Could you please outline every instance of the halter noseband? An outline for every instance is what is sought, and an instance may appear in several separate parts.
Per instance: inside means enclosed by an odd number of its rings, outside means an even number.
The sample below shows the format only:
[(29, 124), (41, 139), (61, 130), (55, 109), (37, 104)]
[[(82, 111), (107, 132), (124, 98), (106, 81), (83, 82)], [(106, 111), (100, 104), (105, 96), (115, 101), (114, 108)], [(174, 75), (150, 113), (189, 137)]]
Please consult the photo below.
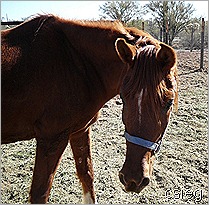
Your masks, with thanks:
[(126, 132), (125, 131), (124, 136), (126, 139), (128, 141), (134, 144), (147, 148), (153, 151), (155, 152), (153, 153), (157, 153), (159, 151), (162, 140), (161, 138), (158, 142), (152, 142), (138, 137), (134, 136), (131, 135)]

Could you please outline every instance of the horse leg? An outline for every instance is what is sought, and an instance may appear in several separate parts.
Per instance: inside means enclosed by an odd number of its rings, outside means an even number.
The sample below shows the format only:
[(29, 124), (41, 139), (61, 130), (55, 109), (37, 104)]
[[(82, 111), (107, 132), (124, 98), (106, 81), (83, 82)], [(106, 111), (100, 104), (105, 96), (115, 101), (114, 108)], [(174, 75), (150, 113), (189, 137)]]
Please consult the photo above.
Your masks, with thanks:
[(64, 134), (63, 134), (56, 136), (53, 140), (48, 138), (37, 138), (37, 143), (36, 158), (32, 184), (30, 194), (30, 199), (31, 203), (41, 204), (46, 203), (47, 203), (53, 179), (60, 160), (63, 153), (68, 143), (68, 136)]
[(70, 142), (74, 157), (76, 166), (77, 172), (78, 177), (82, 185), (83, 191), (83, 197), (84, 195), (83, 202), (85, 204), (90, 204), (95, 203), (95, 195), (93, 183), (94, 177), (92, 161), (91, 157), (90, 142), (90, 127), (88, 130), (84, 132), (80, 132), (75, 134), (70, 137)]

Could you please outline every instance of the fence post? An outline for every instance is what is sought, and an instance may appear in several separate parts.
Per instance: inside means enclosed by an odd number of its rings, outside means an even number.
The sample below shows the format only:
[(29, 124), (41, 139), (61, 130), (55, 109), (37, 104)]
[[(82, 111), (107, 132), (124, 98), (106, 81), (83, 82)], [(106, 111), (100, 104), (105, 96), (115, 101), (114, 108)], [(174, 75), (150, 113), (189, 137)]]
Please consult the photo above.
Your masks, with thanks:
[(204, 50), (204, 29), (205, 25), (204, 18), (202, 18), (202, 24), (201, 39), (201, 47), (200, 62), (200, 69), (203, 69), (203, 64)]
[(165, 33), (166, 31), (165, 36), (165, 43), (168, 44), (169, 43), (168, 40), (168, 21), (166, 21), (166, 28)]
[(18, 25), (24, 22), (22, 21), (9, 21), (7, 22), (1, 22), (1, 25)]
[(144, 32), (144, 21), (142, 21), (142, 29)]
[(160, 31), (160, 40), (162, 43), (163, 39), (163, 30), (161, 26)]

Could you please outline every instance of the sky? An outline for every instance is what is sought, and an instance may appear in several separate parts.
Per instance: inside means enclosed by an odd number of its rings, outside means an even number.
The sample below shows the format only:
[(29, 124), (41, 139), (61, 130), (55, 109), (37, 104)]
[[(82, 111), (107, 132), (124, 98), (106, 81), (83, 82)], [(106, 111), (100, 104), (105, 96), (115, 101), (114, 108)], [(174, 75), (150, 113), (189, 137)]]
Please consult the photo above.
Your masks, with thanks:
[[(98, 7), (102, 5), (106, 2), (104, 1), (1, 1), (1, 19), (3, 18), (4, 21), (9, 20), (21, 20), (32, 15), (39, 14), (50, 13), (64, 18), (71, 19), (81, 19), (98, 20), (100, 12)], [(195, 9), (194, 16), (197, 17), (204, 17), (208, 21), (208, 1), (187, 1), (188, 3), (192, 3)], [(138, 1), (141, 6), (149, 1)], [(147, 18), (152, 17), (148, 15)]]

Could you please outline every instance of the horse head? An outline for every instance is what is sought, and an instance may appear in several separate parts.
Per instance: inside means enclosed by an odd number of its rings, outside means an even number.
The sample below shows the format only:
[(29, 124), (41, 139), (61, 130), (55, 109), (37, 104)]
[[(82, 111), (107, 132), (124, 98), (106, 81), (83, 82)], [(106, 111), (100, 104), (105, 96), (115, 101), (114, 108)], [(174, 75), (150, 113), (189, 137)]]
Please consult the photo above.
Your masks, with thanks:
[(125, 62), (131, 65), (123, 81), (120, 92), (123, 103), (123, 122), (125, 126), (126, 149), (126, 158), (122, 169), (119, 173), (120, 180), (125, 187), (126, 191), (140, 192), (145, 187), (149, 184), (155, 152), (157, 152), (162, 138), (168, 124), (173, 105), (177, 103), (177, 70), (176, 63), (177, 59), (176, 54), (172, 48), (166, 44), (155, 41), (149, 38), (141, 38), (135, 46), (135, 53), (133, 46), (120, 39), (116, 43), (116, 49), (120, 58)]

